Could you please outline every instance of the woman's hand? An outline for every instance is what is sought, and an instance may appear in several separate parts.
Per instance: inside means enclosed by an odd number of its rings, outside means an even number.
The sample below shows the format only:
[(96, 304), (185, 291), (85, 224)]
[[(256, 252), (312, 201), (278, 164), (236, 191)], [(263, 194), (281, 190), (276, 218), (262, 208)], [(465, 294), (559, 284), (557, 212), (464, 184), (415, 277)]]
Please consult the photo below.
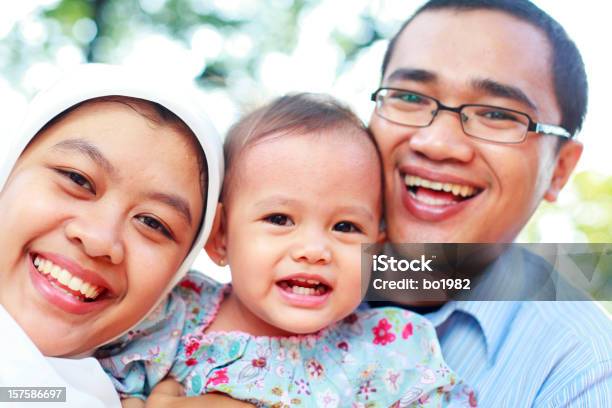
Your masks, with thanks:
[(196, 397), (187, 397), (183, 396), (183, 390), (181, 385), (173, 379), (167, 379), (158, 384), (153, 390), (146, 402), (146, 408), (199, 408), (208, 406), (217, 407), (241, 408), (248, 407), (253, 407), (254, 405), (233, 399), (225, 394), (212, 393)]

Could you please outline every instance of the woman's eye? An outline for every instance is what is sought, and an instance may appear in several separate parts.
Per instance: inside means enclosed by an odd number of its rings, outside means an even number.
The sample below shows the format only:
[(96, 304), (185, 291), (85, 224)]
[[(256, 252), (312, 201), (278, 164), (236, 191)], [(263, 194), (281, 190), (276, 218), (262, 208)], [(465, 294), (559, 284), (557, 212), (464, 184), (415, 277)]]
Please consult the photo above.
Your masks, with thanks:
[(150, 216), (144, 215), (140, 215), (136, 217), (141, 223), (145, 225), (149, 228), (153, 230), (157, 231), (161, 233), (168, 238), (173, 239), (172, 235), (168, 229), (157, 219)]
[(333, 230), (336, 231), (346, 233), (350, 233), (361, 232), (361, 229), (357, 227), (354, 223), (346, 221), (342, 221), (334, 225)]
[(287, 216), (282, 214), (273, 214), (268, 216), (264, 217), (264, 221), (265, 221), (272, 224), (284, 226), (290, 226), (294, 225), (293, 221)]
[(95, 190), (92, 183), (84, 176), (81, 174), (73, 171), (60, 169), (57, 171), (65, 177), (69, 179), (75, 184), (89, 191), (95, 195)]

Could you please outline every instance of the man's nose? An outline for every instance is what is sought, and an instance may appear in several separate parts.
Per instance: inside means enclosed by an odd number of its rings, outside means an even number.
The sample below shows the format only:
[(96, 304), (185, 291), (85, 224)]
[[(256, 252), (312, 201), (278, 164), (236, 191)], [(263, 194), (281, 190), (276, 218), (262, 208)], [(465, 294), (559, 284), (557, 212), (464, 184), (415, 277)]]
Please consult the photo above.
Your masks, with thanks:
[(295, 262), (304, 262), (315, 265), (326, 265), (332, 260), (332, 254), (328, 238), (326, 238), (324, 233), (310, 230), (301, 233), (294, 244), (291, 249), (291, 256)]
[(435, 161), (449, 161), (462, 162), (466, 163), (471, 161), (475, 154), (474, 144), (473, 140), (464, 133), (460, 114), (456, 112), (442, 110), (437, 113), (432, 122), (428, 127), (420, 128), (413, 132), (409, 140), (409, 144), (412, 150), (419, 153), (429, 159)]
[(75, 244), (80, 247), (83, 252), (92, 258), (102, 259), (115, 265), (123, 262), (125, 255), (125, 250), (120, 231), (120, 218), (116, 212), (111, 209), (90, 212), (85, 216), (80, 216), (72, 218), (65, 226), (65, 233), (68, 239)]

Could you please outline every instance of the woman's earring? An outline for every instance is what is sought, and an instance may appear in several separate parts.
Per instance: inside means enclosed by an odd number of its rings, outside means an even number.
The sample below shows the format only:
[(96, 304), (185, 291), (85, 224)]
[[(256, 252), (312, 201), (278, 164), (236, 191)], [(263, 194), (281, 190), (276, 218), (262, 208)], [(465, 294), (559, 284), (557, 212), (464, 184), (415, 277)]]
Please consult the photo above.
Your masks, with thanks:
[(225, 258), (223, 258), (218, 261), (220, 266), (226, 266), (227, 262)]

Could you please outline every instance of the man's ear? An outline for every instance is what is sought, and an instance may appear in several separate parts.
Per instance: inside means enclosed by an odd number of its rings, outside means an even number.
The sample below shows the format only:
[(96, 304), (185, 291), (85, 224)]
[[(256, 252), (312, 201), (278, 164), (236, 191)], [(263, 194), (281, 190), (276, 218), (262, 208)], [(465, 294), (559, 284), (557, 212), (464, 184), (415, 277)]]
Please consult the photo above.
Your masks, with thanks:
[(564, 143), (557, 155), (555, 167), (552, 176), (550, 184), (544, 195), (544, 199), (547, 201), (552, 202), (556, 201), (559, 193), (566, 184), (578, 161), (583, 151), (583, 145), (577, 141), (571, 140)]
[(204, 247), (211, 259), (219, 266), (225, 266), (227, 263), (227, 250), (226, 245), (227, 241), (226, 236), (226, 221), (225, 210), (223, 204), (219, 203), (216, 210), (215, 217), (209, 238)]

